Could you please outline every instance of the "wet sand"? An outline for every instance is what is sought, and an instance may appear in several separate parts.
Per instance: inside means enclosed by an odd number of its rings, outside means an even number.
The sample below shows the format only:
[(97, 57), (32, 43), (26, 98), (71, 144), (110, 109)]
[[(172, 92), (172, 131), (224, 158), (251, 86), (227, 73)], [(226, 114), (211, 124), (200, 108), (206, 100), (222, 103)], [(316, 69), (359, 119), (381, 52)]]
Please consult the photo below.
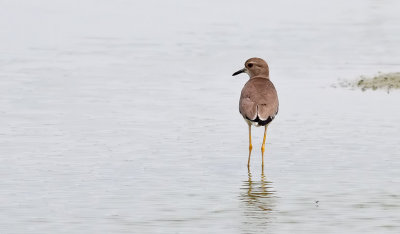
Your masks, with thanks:
[(396, 73), (379, 73), (375, 76), (371, 77), (362, 76), (358, 79), (354, 81), (341, 81), (340, 84), (341, 87), (349, 88), (358, 88), (362, 90), (363, 91), (365, 91), (369, 89), (374, 90), (384, 90), (388, 92), (388, 93), (393, 89), (400, 89), (400, 73), (398, 72)]

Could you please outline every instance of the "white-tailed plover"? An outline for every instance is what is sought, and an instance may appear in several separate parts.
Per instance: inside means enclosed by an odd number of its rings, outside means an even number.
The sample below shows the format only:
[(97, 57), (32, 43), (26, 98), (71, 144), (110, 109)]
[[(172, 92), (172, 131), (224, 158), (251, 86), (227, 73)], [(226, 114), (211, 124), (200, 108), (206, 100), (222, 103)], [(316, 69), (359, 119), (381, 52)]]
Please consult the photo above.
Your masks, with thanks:
[(265, 144), (267, 128), (271, 121), (274, 119), (278, 112), (279, 104), (276, 90), (269, 78), (269, 68), (267, 63), (262, 58), (250, 58), (245, 63), (245, 68), (242, 69), (234, 73), (233, 76), (243, 73), (247, 73), (250, 78), (244, 86), (241, 93), (239, 104), (239, 111), (247, 123), (249, 128), (249, 145), (248, 168), (250, 165), (250, 160), (252, 148), (251, 137), (251, 126), (265, 126), (263, 142), (261, 147), (262, 155), (262, 167), (264, 167), (264, 158)]

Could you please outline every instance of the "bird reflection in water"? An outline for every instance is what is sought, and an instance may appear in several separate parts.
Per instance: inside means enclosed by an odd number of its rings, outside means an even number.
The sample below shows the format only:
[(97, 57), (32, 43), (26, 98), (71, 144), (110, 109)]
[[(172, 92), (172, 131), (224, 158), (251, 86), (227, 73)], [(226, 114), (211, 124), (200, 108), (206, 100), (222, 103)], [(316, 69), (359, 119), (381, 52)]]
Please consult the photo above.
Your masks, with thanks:
[(271, 221), (273, 214), (274, 201), (276, 200), (275, 192), (272, 186), (272, 182), (268, 181), (264, 173), (264, 171), (262, 168), (261, 177), (259, 181), (258, 181), (253, 178), (249, 169), (248, 174), (248, 180), (245, 180), (241, 188), (241, 194), (240, 198), (242, 203), (244, 206), (245, 226), (252, 229), (252, 230), (260, 228), (261, 229), (266, 228), (267, 224)]

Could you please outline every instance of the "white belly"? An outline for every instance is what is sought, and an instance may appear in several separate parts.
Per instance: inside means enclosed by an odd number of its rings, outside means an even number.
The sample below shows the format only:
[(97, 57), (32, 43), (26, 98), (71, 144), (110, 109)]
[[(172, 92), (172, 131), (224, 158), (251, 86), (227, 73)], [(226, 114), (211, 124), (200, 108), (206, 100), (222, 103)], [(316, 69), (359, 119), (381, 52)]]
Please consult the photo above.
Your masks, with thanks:
[(257, 123), (259, 122), (253, 122), (245, 118), (244, 119), (247, 123), (252, 125), (253, 126), (258, 127), (261, 126)]

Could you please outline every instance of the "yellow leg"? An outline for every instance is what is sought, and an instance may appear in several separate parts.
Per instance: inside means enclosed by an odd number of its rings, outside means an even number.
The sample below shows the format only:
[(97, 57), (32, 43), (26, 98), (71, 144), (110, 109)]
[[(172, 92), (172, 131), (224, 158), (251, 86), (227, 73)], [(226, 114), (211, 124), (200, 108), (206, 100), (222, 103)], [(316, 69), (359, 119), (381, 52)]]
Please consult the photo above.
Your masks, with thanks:
[(263, 141), (261, 149), (262, 153), (262, 170), (264, 167), (264, 160), (265, 144), (266, 139), (267, 127), (269, 125), (266, 125), (265, 128)]
[(250, 166), (250, 160), (252, 148), (251, 137), (251, 124), (248, 124), (249, 128), (249, 149), (248, 164), (248, 169)]

